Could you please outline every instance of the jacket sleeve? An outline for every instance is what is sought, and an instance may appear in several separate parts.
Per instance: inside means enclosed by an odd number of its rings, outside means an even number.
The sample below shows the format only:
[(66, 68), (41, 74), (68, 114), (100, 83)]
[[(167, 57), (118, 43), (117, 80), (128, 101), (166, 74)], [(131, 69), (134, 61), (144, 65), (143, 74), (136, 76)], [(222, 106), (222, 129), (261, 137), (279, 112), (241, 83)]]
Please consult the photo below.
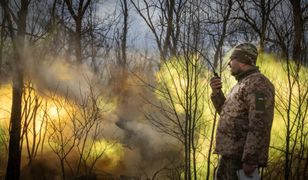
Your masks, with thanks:
[(217, 94), (213, 94), (212, 92), (211, 96), (211, 100), (217, 112), (220, 114), (220, 113), (222, 109), (222, 107), (226, 99), (222, 91), (220, 90)]
[(247, 88), (246, 92), (244, 94), (244, 99), (247, 106), (249, 115), (248, 116), (249, 123), (248, 126), (248, 131), (245, 143), (242, 157), (242, 161), (251, 164), (255, 164), (265, 166), (267, 162), (263, 159), (267, 159), (270, 140), (270, 133), (273, 119), (274, 109), (274, 100), (275, 92), (274, 88), (271, 84), (267, 84), (263, 82), (259, 83), (256, 83), (251, 86)]

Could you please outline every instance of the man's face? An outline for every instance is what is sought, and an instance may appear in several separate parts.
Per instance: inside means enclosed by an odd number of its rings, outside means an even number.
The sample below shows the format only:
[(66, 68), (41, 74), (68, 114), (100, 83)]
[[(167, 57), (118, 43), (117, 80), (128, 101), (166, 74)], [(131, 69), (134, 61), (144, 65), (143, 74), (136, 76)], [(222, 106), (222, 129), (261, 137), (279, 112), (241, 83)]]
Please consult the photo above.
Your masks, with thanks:
[(242, 72), (243, 72), (242, 68), (243, 64), (244, 63), (242, 63), (236, 60), (238, 59), (234, 58), (232, 60), (231, 58), (228, 64), (230, 68), (231, 74), (231, 75), (235, 76), (241, 73)]

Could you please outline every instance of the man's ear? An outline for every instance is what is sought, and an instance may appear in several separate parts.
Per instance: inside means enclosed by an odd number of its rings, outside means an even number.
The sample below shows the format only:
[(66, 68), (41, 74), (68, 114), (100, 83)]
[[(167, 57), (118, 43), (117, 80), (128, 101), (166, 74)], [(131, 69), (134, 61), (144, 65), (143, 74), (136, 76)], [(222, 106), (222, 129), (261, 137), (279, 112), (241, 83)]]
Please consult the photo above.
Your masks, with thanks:
[(250, 68), (251, 66), (251, 65), (243, 63), (240, 62), (240, 65), (239, 65), (241, 69), (245, 70)]
[(248, 65), (244, 63), (240, 62), (239, 61), (239, 66), (242, 68), (246, 68)]

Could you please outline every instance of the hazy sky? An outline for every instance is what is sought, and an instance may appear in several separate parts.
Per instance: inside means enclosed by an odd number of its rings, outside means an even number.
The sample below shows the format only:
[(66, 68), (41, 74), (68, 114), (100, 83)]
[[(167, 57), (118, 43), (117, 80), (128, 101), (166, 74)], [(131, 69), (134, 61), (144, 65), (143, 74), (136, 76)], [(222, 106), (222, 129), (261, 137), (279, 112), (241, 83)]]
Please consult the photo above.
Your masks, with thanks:
[[(134, 47), (138, 49), (155, 49), (156, 47), (152, 34), (142, 18), (136, 12), (133, 6), (129, 4), (129, 20), (128, 41), (128, 48), (130, 48)], [(100, 4), (99, 8), (98, 13), (101, 17), (105, 17), (111, 14), (116, 10), (116, 13), (119, 14), (120, 12), (120, 1), (118, 0), (106, 0)]]

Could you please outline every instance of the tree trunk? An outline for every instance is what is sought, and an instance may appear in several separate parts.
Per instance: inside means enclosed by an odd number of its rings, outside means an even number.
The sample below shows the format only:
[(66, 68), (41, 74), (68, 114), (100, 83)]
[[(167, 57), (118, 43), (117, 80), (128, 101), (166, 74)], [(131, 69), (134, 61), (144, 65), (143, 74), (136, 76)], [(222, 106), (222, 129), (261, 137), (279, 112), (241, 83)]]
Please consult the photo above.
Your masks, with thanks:
[(123, 0), (122, 8), (124, 21), (123, 24), (123, 29), (121, 41), (122, 42), (121, 45), (122, 57), (120, 65), (121, 65), (122, 70), (124, 70), (127, 62), (127, 54), (126, 56), (127, 42), (128, 26), (128, 9), (127, 0)]
[(15, 70), (15, 74), (13, 78), (13, 97), (11, 114), (10, 125), (10, 132), (9, 149), (8, 166), (7, 164), (6, 180), (15, 180), (19, 179), (20, 175), (21, 150), (20, 142), (21, 124), (21, 104), (22, 100), (23, 82), (23, 77), (22, 72), (17, 72), (17, 70)]
[(5, 38), (4, 32), (5, 34), (5, 28), (6, 18), (4, 12), (3, 14), (2, 25), (0, 35), (0, 75), (2, 70), (3, 54), (3, 50)]
[(82, 62), (83, 57), (82, 56), (82, 22), (85, 12), (89, 6), (91, 2), (91, 0), (87, 0), (85, 3), (84, 0), (79, 0), (79, 3), (77, 12), (75, 12), (72, 2), (69, 0), (65, 0), (66, 5), (69, 11), (75, 22), (74, 43), (75, 41), (75, 54), (77, 63), (81, 64)]
[(81, 48), (82, 50), (81, 44), (82, 22), (82, 17), (77, 17), (76, 23), (75, 36), (75, 54), (77, 63), (81, 64), (82, 62), (82, 52)]
[(294, 28), (294, 33), (293, 46), (293, 50), (292, 59), (297, 62), (300, 62), (301, 59), (302, 49), (301, 43), (304, 38), (303, 35), (304, 35), (303, 20), (300, 0), (290, 0), (290, 1), (292, 5), (293, 12)]
[(231, 11), (232, 5), (232, 1), (230, 0), (228, 1), (228, 5), (225, 16), (223, 18), (222, 30), (221, 35), (219, 39), (217, 47), (215, 51), (214, 58), (214, 63), (213, 65), (215, 69), (216, 69), (218, 65), (218, 61), (220, 60), (219, 65), (220, 65), (220, 69), (222, 69), (222, 61), (221, 63), (222, 57), (222, 48), (224, 44), (225, 39), (227, 35), (227, 31), (228, 21), (230, 18)]
[[(18, 13), (17, 28), (17, 36), (14, 36), (13, 30), (12, 28), (12, 24), (9, 25), (10, 29), (9, 30), (13, 39), (13, 44), (15, 53), (15, 57), (13, 60), (13, 90), (12, 105), (10, 123), (10, 133), (8, 162), (6, 176), (6, 180), (15, 180), (19, 179), (20, 175), (21, 151), (20, 139), (21, 131), (21, 117), (23, 85), (23, 74), (22, 57), (22, 53), (24, 48), (26, 29), (26, 18), (28, 9), (29, 1), (25, 0), (21, 0), (21, 7)], [(6, 3), (6, 5), (7, 11), (9, 7)]]
[[(175, 7), (175, 1), (173, 0), (167, 0), (166, 2), (167, 18), (166, 16), (167, 24), (166, 35), (163, 46), (163, 53), (164, 57), (167, 57), (168, 52), (168, 48), (170, 50), (172, 49), (170, 40), (171, 38), (171, 34), (174, 30), (173, 25), (173, 15)], [(175, 54), (171, 54), (171, 56), (173, 55)], [(174, 50), (173, 51), (174, 53)]]
[(206, 180), (209, 180), (210, 175), (211, 171), (211, 159), (212, 149), (214, 146), (214, 141), (215, 131), (217, 119), (217, 112), (215, 112), (213, 120), (213, 123), (211, 131), (210, 141), (208, 153), (207, 163), (207, 167)]

